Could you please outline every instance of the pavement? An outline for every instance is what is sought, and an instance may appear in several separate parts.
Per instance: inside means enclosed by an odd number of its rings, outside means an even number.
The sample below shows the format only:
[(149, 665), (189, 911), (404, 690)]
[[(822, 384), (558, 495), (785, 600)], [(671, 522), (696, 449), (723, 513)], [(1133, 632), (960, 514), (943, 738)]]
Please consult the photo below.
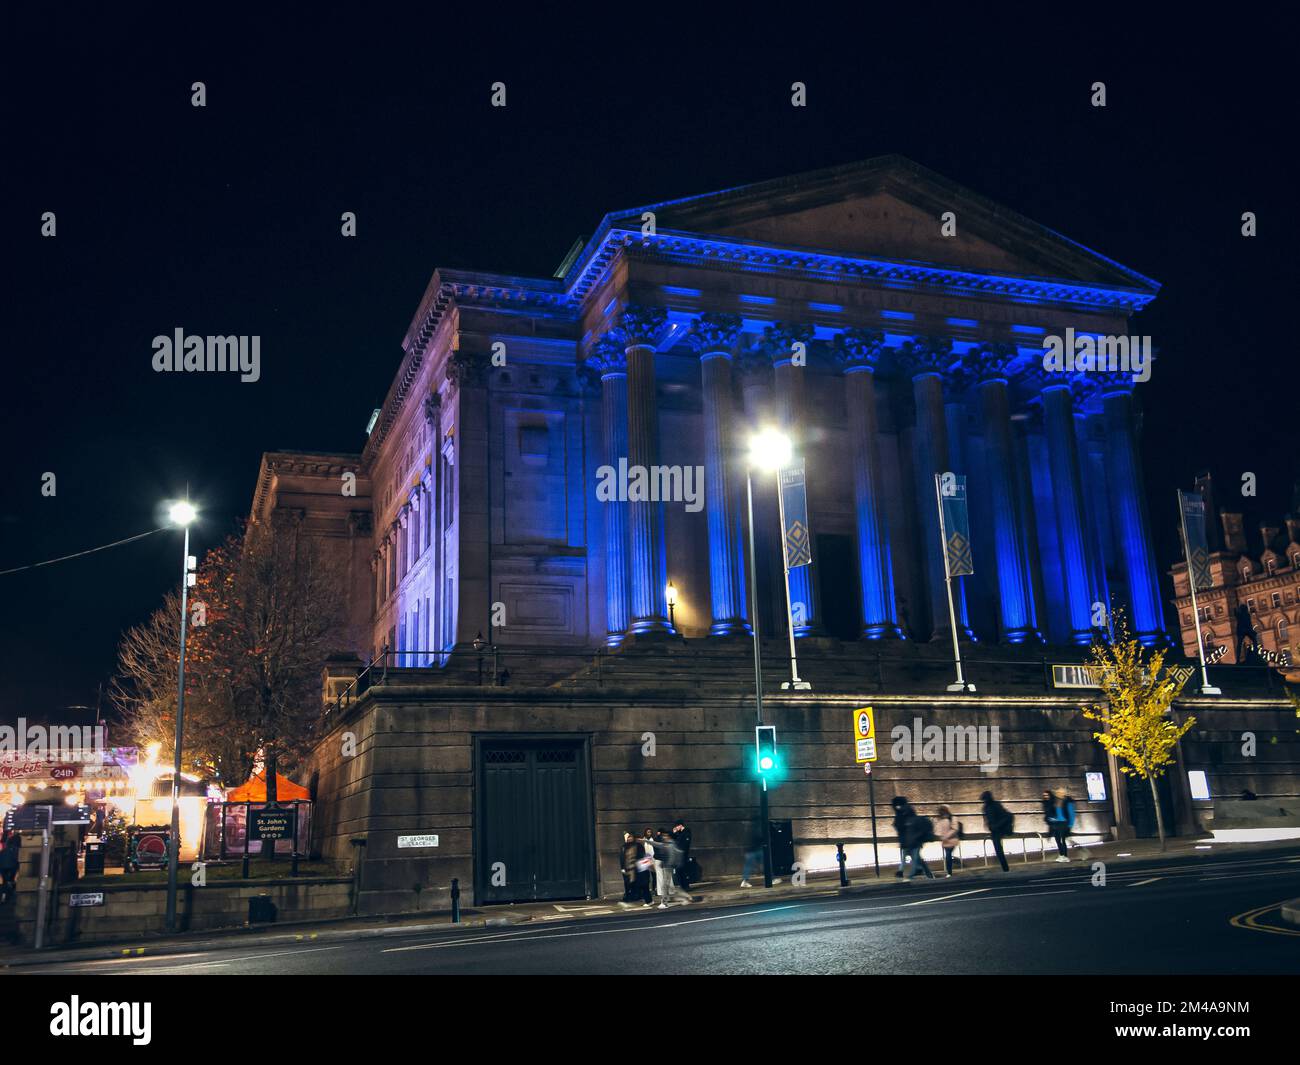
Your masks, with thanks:
[[(1203, 903), (1231, 888), (1269, 884), (1292, 889), (1272, 899), (1248, 898), (1254, 904), (1228, 916), (1241, 919), (1238, 929), (1300, 937), (1300, 929), (1287, 924), (1286, 911), (1300, 894), (1300, 850), (1295, 841), (1225, 844), (1188, 836), (1171, 841), (1163, 853), (1155, 841), (1121, 841), (1075, 848), (1069, 864), (1014, 857), (1010, 873), (976, 859), (952, 878), (903, 884), (885, 867), (878, 881), (872, 869), (850, 869), (850, 886), (840, 887), (837, 874), (809, 876), (805, 883), (742, 889), (735, 880), (695, 885), (692, 902), (664, 908), (622, 905), (616, 900), (518, 904), (463, 911), (461, 924), (452, 925), (446, 912), (358, 918), (298, 925), (242, 929), (41, 951), (14, 951), (0, 958), (2, 967), (16, 972), (57, 971), (149, 971), (151, 964), (184, 971), (255, 971), (264, 958), (276, 958), (279, 972), (291, 957), (304, 964), (327, 952), (343, 957), (359, 953), (380, 967), (366, 971), (409, 971), (393, 967), (398, 957), (434, 948), (529, 940), (544, 942), (639, 929), (661, 931), (780, 912), (786, 921), (820, 906), (851, 906), (879, 899), (887, 910), (962, 901), (982, 903), (986, 911), (1003, 899), (1034, 900), (1010, 905), (1040, 906), (1044, 897), (1069, 894), (1106, 899), (1119, 893), (1086, 891), (1098, 882), (1094, 863), (1103, 862), (1106, 884), (1152, 888), (1151, 899), (1178, 885)], [(552, 959), (536, 971), (603, 971), (601, 958), (584, 953), (565, 962)], [(1291, 971), (1300, 968), (1300, 944), (1292, 944)]]

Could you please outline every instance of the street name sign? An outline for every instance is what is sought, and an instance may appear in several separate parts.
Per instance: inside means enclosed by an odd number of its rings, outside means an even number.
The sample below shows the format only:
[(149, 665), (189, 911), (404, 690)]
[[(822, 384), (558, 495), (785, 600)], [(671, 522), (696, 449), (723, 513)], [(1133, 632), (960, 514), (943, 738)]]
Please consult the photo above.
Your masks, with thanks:
[(398, 835), (398, 849), (413, 848), (422, 848), (439, 847), (439, 836), (426, 834), (424, 835)]

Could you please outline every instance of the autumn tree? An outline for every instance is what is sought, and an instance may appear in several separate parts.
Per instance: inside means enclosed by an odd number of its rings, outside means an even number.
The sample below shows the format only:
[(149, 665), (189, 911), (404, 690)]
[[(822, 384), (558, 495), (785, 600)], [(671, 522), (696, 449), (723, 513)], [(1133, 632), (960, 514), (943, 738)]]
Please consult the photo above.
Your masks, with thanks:
[[(191, 620), (186, 641), (186, 693), (184, 749), (188, 765), (192, 760), (232, 781), (245, 779), (259, 753), (266, 767), (268, 799), (274, 801), (276, 768), (291, 770), (308, 750), (322, 709), (321, 670), (330, 653), (349, 643), (344, 629), (345, 588), (339, 563), (316, 538), (304, 535), (298, 523), (253, 523), (205, 555), (190, 595)], [(169, 747), (168, 722), (174, 732), (176, 656), (179, 634), (179, 598), (174, 594), (146, 624), (126, 633), (119, 656), (120, 670), (128, 681), (118, 685), (126, 713), (142, 743), (147, 735)]]
[(1161, 849), (1166, 847), (1166, 833), (1156, 782), (1173, 760), (1178, 741), (1196, 722), (1191, 715), (1179, 725), (1171, 718), (1171, 708), (1187, 681), (1164, 666), (1166, 650), (1147, 650), (1130, 633), (1125, 616), (1117, 611), (1114, 641), (1093, 643), (1089, 660), (1097, 675), (1097, 681), (1106, 701), (1084, 711), (1087, 718), (1104, 723), (1106, 730), (1092, 734), (1105, 750), (1120, 761), (1120, 772), (1148, 781), (1156, 816)]

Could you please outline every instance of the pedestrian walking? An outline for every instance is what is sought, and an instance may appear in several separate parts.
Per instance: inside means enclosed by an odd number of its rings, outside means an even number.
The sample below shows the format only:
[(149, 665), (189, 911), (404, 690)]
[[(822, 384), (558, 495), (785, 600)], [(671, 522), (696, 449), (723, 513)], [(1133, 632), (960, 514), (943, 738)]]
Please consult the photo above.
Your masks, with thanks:
[(1054, 793), (1053, 815), (1049, 820), (1049, 825), (1058, 849), (1057, 862), (1069, 862), (1068, 851), (1068, 837), (1075, 823), (1076, 811), (1074, 801), (1064, 788), (1058, 788)]
[(645, 839), (631, 838), (633, 858), (634, 879), (631, 902), (641, 901), (644, 907), (651, 906), (653, 902), (652, 889), (653, 859)]
[(650, 846), (654, 864), (655, 890), (659, 900), (659, 908), (666, 909), (674, 893), (672, 874), (673, 849), (670, 838), (662, 828), (652, 834)]
[(911, 861), (911, 868), (903, 880), (909, 884), (920, 869), (928, 879), (937, 879), (921, 856), (924, 844), (935, 838), (933, 821), (929, 818), (919, 814), (908, 804), (901, 825), (900, 845), (904, 848)]
[(961, 869), (961, 859), (959, 850), (961, 835), (961, 824), (956, 821), (948, 807), (944, 805), (939, 807), (933, 823), (935, 836), (940, 843), (943, 851), (945, 878), (952, 877), (954, 855)]
[(995, 799), (990, 790), (980, 794), (983, 805), (983, 814), (999, 862), (1003, 871), (1008, 873), (1009, 867), (1005, 855), (1002, 842), (1004, 837), (1012, 834), (1014, 830), (1014, 815)]
[(637, 877), (636, 863), (640, 852), (635, 838), (630, 831), (624, 831), (623, 836), (623, 842), (621, 850), (621, 870), (625, 888), (622, 902), (632, 903), (636, 891)]
[(903, 844), (903, 827), (907, 820), (915, 815), (915, 811), (905, 796), (895, 796), (891, 801), (891, 805), (895, 812), (892, 824), (899, 844), (899, 868), (895, 874), (896, 878), (903, 878), (909, 858), (908, 852)]
[(17, 829), (13, 829), (5, 836), (0, 854), (0, 903), (7, 902), (16, 892), (16, 881), (20, 863), (21, 836)]
[(679, 818), (674, 825), (672, 835), (675, 842), (681, 853), (681, 863), (678, 869), (678, 885), (690, 900), (690, 885), (692, 880), (690, 863), (691, 859), (690, 853), (692, 841), (692, 834), (690, 828), (685, 824), (684, 820)]
[[(754, 869), (764, 870), (765, 866), (765, 827), (761, 818), (753, 818), (750, 823), (748, 841), (745, 852), (741, 884), (741, 888), (752, 888), (749, 878), (751, 873)], [(781, 883), (780, 878), (773, 878), (772, 882), (774, 886)]]
[(1050, 789), (1043, 789), (1041, 799), (1041, 805), (1046, 834), (1050, 836), (1052, 833), (1052, 820), (1055, 808), (1055, 799)]

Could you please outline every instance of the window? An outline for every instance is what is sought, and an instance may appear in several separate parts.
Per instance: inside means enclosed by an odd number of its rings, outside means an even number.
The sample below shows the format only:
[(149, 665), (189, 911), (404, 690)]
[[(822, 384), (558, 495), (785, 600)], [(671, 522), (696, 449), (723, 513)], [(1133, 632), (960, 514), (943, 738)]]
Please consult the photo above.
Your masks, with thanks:
[(1278, 622), (1277, 630), (1278, 644), (1279, 649), (1283, 648), (1289, 641), (1289, 626), (1284, 618)]
[(1281, 596), (1280, 592), (1273, 592), (1271, 595), (1271, 603), (1274, 608), (1279, 608), (1282, 604)]
[(1270, 575), (1274, 574), (1276, 567), (1276, 559), (1274, 558), (1267, 559), (1265, 564), (1266, 572)]
[(1247, 600), (1248, 610), (1252, 613), (1256, 613), (1257, 611), (1256, 601), (1252, 598)]

